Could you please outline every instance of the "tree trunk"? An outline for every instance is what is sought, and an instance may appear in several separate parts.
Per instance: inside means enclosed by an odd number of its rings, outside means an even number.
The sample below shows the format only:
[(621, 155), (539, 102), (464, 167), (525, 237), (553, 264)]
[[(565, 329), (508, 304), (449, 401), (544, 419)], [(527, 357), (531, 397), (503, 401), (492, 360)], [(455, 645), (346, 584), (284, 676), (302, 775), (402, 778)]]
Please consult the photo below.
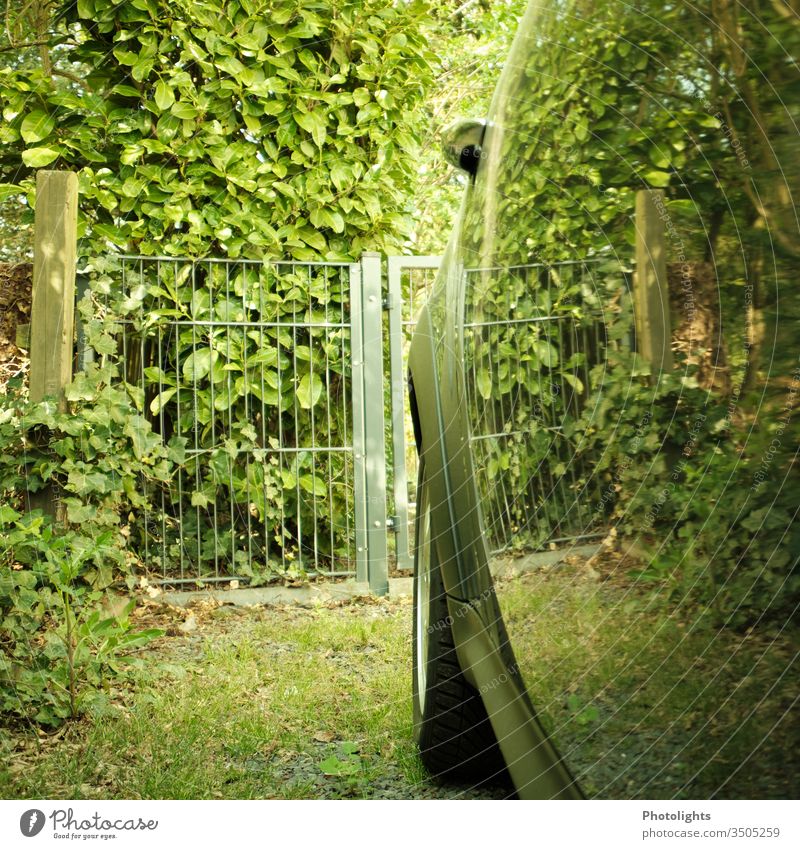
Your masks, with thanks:
[(684, 362), (698, 366), (697, 379), (702, 387), (727, 395), (731, 390), (730, 378), (722, 327), (717, 282), (713, 264), (709, 262), (667, 263), (667, 276), (673, 314), (672, 348), (675, 353), (683, 356)]
[(765, 334), (765, 321), (763, 311), (761, 286), (764, 260), (762, 244), (749, 245), (746, 256), (747, 261), (746, 276), (747, 295), (745, 303), (745, 333), (747, 356), (742, 384), (742, 392), (753, 390), (757, 384), (759, 367)]

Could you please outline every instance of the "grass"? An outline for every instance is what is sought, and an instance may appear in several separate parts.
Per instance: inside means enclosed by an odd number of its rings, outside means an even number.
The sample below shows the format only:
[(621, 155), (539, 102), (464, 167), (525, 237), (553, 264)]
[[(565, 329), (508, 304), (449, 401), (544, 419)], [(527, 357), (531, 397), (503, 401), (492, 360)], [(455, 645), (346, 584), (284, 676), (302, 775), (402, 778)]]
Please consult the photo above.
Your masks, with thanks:
[[(104, 714), (68, 724), (55, 737), (14, 730), (0, 731), (0, 784), (4, 798), (176, 798), (422, 797), (463, 792), (435, 787), (426, 776), (411, 741), (410, 668), (410, 603), (380, 601), (333, 608), (195, 609), (186, 623), (175, 609), (147, 609), (171, 633), (145, 654), (131, 674), (131, 687), (111, 692)], [(582, 567), (568, 567), (503, 583), (500, 594), (519, 661), (540, 713), (589, 793), (607, 798), (794, 796), (800, 736), (785, 714), (797, 690), (797, 667), (790, 635), (717, 633), (648, 597), (586, 577)]]
[[(0, 773), (0, 783), (7, 795), (83, 798), (289, 798), (319, 795), (366, 795), (364, 788), (378, 784), (387, 764), (410, 785), (425, 778), (411, 742), (409, 675), (403, 673), (410, 653), (407, 605), (373, 604), (314, 610), (235, 610), (225, 607), (199, 618), (196, 631), (170, 638), (150, 656), (152, 664), (136, 673), (136, 694), (111, 706), (107, 716), (70, 725), (61, 739), (40, 749), (29, 741), (21, 757)], [(359, 768), (356, 775), (326, 778), (318, 765), (331, 757), (338, 758), (345, 743), (355, 744)]]
[(656, 593), (599, 581), (580, 566), (545, 575), (527, 575), (502, 587), (500, 592), (512, 642), (535, 706), (588, 794), (606, 798), (791, 798), (797, 796), (800, 759), (800, 731), (792, 713), (798, 694), (797, 632), (771, 626), (745, 633), (713, 629), (701, 611), (677, 609)]

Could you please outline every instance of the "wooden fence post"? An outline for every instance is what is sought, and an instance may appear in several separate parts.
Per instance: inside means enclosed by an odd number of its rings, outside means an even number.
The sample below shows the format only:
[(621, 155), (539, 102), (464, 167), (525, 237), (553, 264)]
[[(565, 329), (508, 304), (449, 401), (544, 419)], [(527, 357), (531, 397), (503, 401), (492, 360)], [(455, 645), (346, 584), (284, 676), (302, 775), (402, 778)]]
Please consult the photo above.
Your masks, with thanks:
[[(67, 409), (64, 390), (72, 378), (78, 186), (77, 175), (71, 172), (39, 171), (37, 175), (30, 339), (29, 393), (32, 401), (40, 401), (46, 396), (57, 396), (61, 410)], [(65, 512), (54, 487), (50, 484), (38, 492), (29, 494), (29, 509), (41, 509), (59, 525), (65, 523)]]
[(633, 298), (638, 353), (651, 364), (654, 374), (672, 369), (670, 311), (666, 264), (665, 210), (663, 192), (659, 190), (640, 190), (636, 192), (635, 210), (636, 252), (636, 269)]
[(39, 170), (37, 176), (35, 218), (30, 347), (30, 370), (29, 383), (31, 400), (38, 401), (47, 396), (58, 397), (61, 409), (65, 409), (64, 388), (72, 380), (78, 188), (77, 174), (71, 172)]

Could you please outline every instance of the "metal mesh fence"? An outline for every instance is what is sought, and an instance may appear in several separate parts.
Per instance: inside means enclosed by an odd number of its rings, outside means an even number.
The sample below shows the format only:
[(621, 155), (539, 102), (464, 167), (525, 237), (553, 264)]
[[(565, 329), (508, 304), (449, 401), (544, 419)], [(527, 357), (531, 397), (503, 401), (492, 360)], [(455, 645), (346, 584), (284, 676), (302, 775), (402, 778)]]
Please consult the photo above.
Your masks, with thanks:
[[(101, 354), (117, 362), (123, 381), (163, 442), (180, 458), (170, 485), (148, 484), (148, 511), (138, 529), (137, 549), (146, 566), (170, 584), (245, 578), (252, 582), (296, 574), (353, 575), (372, 581), (385, 573), (386, 525), (375, 505), (384, 500), (382, 351), (372, 326), (380, 327), (379, 258), (361, 264), (134, 257), (120, 257), (105, 263), (92, 288), (98, 313), (117, 327), (114, 349)], [(535, 548), (600, 533), (599, 486), (586, 459), (564, 428), (581, 414), (610, 344), (609, 315), (601, 312), (612, 277), (618, 290), (627, 288), (620, 265), (597, 261), (467, 271), (464, 340), (473, 460), (491, 550)], [(397, 569), (412, 568), (417, 459), (406, 395), (406, 355), (419, 310), (434, 282), (440, 257), (390, 257), (388, 262), (390, 385), (392, 419), (390, 504)]]
[(141, 546), (145, 563), (171, 583), (224, 580), (244, 576), (252, 581), (302, 572), (336, 576), (355, 571), (354, 461), (351, 395), (351, 265), (341, 264), (123, 257), (104, 272), (109, 296), (100, 308), (123, 314), (115, 353), (122, 376), (163, 441), (174, 446), (183, 459), (171, 484), (150, 496), (157, 509), (145, 517)]
[[(595, 367), (604, 364), (608, 348), (621, 344), (619, 328), (608, 331), (619, 315), (619, 302), (629, 290), (629, 277), (617, 261), (600, 260), (518, 266), (514, 268), (484, 268), (467, 270), (464, 335), (465, 359), (473, 462), (490, 549), (495, 553), (512, 549), (537, 549), (601, 535), (604, 524), (600, 480), (593, 473), (592, 462), (568, 434), (569, 425), (582, 414), (591, 391), (599, 387)], [(438, 257), (398, 257), (389, 259), (389, 292), (402, 300), (394, 320), (392, 359), (394, 438), (394, 507), (397, 518), (397, 568), (412, 569), (417, 459), (408, 403), (404, 396), (407, 351), (419, 311), (435, 280)]]
[(586, 457), (572, 437), (569, 425), (582, 414), (593, 385), (593, 368), (604, 363), (609, 344), (608, 324), (614, 313), (600, 311), (608, 285), (609, 272), (620, 290), (626, 287), (620, 266), (597, 260), (471, 270), (467, 271), (464, 337), (467, 388), (473, 463), (489, 546), (493, 553), (522, 548), (535, 549), (597, 536), (603, 532), (604, 515), (601, 509), (601, 483), (593, 473), (592, 457)]

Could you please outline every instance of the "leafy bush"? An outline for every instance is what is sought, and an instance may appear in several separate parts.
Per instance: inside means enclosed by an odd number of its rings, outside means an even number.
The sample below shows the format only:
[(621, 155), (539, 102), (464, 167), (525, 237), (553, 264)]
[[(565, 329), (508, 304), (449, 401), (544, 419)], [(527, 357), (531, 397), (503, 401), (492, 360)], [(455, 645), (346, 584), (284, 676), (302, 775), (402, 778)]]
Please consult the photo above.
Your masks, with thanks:
[[(0, 712), (52, 726), (95, 705), (107, 675), (116, 671), (119, 654), (150, 639), (156, 632), (133, 632), (128, 618), (132, 602), (120, 609), (112, 591), (115, 584), (134, 587), (137, 558), (131, 542), (140, 533), (148, 505), (142, 490), (143, 481), (166, 482), (181, 456), (180, 445), (162, 446), (123, 388), (117, 388), (114, 369), (92, 366), (67, 389), (71, 409), (62, 412), (51, 398), (35, 404), (25, 398), (18, 387), (12, 387), (0, 406), (0, 600)], [(48, 502), (55, 502), (58, 522), (41, 509)]]
[[(116, 612), (111, 605), (111, 596), (99, 589), (97, 581), (89, 582), (83, 573), (86, 561), (115, 553), (108, 531), (95, 540), (73, 531), (57, 534), (38, 512), (24, 516), (6, 507), (0, 509), (0, 528), (4, 541), (0, 557), (0, 644), (3, 653), (0, 671), (0, 713), (51, 726), (103, 705), (102, 691), (111, 677), (121, 672), (121, 655), (161, 634), (156, 629), (134, 632), (128, 619), (135, 602), (131, 600)], [(27, 568), (15, 559), (18, 555), (25, 559), (34, 554), (35, 560)]]
[(70, 168), (80, 173), (80, 219), (83, 256), (102, 255), (112, 248), (146, 254), (346, 260), (398, 244), (411, 225), (407, 207), (413, 179), (421, 108), (430, 76), (430, 51), (421, 30), (427, 13), (424, 2), (325, 0), (236, 0), (222, 4), (208, 0), (139, 0), (123, 4), (110, 0), (66, 0), (53, 21), (50, 51), (55, 74), (46, 68), (0, 69), (5, 121), (1, 131), (0, 196), (13, 193), (15, 185), (34, 203), (32, 174), (38, 167)]
[[(690, 367), (652, 377), (630, 351), (610, 351), (608, 363), (594, 370), (592, 385), (596, 388), (579, 419), (569, 424), (567, 434), (590, 471), (601, 483), (601, 499), (597, 508), (620, 533), (644, 544), (645, 566), (633, 574), (641, 580), (655, 582), (667, 589), (666, 597), (672, 602), (703, 605), (718, 625), (751, 623), (765, 616), (792, 616), (800, 593), (800, 535), (796, 521), (797, 468), (794, 464), (797, 446), (775, 439), (786, 427), (779, 408), (765, 405), (757, 421), (750, 420), (734, 400), (700, 389)], [(765, 466), (779, 487), (766, 486)]]

